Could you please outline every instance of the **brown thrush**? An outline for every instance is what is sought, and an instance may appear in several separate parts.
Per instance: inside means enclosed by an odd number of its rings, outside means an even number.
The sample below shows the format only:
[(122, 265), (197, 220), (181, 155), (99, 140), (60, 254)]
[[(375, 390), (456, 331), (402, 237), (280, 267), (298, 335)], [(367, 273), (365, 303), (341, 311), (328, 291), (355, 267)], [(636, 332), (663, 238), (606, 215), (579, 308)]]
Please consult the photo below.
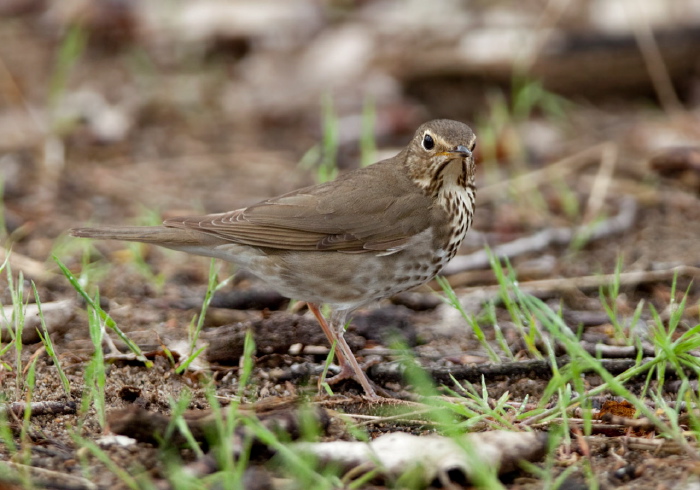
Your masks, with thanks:
[[(343, 337), (347, 316), (355, 309), (427, 282), (455, 255), (471, 224), (475, 206), (474, 161), (475, 134), (464, 123), (448, 120), (434, 120), (420, 126), (408, 146), (395, 156), (367, 167), (345, 173), (334, 181), (301, 189), (231, 212), (199, 216), (172, 218), (155, 227), (108, 227), (71, 229), (72, 236), (102, 239), (114, 239), (150, 243), (185, 252), (224, 259), (246, 268), (284, 295), (307, 302), (331, 343), (336, 343), (340, 373), (328, 382), (333, 382), (354, 376), (369, 397), (375, 397), (376, 393)], [(322, 303), (328, 304), (332, 311), (329, 326), (317, 307)]]

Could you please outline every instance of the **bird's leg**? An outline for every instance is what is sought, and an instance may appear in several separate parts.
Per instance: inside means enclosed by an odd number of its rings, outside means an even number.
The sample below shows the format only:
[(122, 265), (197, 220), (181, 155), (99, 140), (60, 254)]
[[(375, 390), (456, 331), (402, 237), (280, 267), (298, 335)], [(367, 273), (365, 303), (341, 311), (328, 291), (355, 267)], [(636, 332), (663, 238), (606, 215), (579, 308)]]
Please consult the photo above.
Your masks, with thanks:
[(307, 305), (319, 322), (331, 345), (336, 344), (336, 354), (341, 370), (339, 374), (326, 380), (330, 384), (336, 383), (344, 379), (353, 378), (357, 380), (365, 391), (365, 394), (371, 398), (377, 398), (377, 395), (371, 383), (359, 365), (355, 356), (344, 338), (344, 331), (347, 314), (346, 310), (334, 310), (331, 316), (331, 325), (328, 324), (321, 314), (317, 305), (308, 302)]
[[(377, 395), (369, 380), (364, 372), (359, 365), (356, 358), (344, 338), (342, 330), (337, 333), (338, 343), (339, 350), (344, 352), (350, 367), (350, 371), (354, 371), (354, 377), (360, 384), (364, 390), (366, 395), (371, 398), (377, 398)], [(343, 372), (342, 370), (341, 373), (334, 378), (341, 376)], [(327, 380), (330, 382), (334, 380)]]
[(344, 334), (348, 310), (334, 310), (331, 315), (331, 321), (330, 328), (335, 330), (336, 346), (336, 351), (341, 352), (347, 361), (345, 367), (342, 367), (341, 372), (327, 382), (333, 383), (349, 377), (354, 377), (360, 384), (364, 390), (366, 395), (371, 398), (377, 398), (377, 395), (371, 383), (364, 372), (359, 365), (355, 356), (344, 338)]
[[(319, 323), (329, 341), (331, 346), (336, 345), (335, 354), (337, 358), (339, 366), (341, 369), (341, 374), (349, 370), (349, 375), (352, 376), (352, 368), (348, 366), (348, 364), (344, 356), (344, 353), (338, 348), (339, 342), (335, 334), (321, 313), (318, 305), (308, 302), (307, 303), (307, 307), (313, 314)], [(345, 378), (350, 377), (346, 375)]]

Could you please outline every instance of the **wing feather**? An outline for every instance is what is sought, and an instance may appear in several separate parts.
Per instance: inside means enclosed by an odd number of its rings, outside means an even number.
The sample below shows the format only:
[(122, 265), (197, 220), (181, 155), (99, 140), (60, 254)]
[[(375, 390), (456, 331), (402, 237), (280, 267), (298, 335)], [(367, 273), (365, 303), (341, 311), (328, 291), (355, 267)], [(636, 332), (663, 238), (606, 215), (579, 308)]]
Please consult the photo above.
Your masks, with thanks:
[(429, 227), (431, 200), (418, 191), (407, 175), (396, 175), (396, 162), (384, 161), (369, 167), (350, 172), (333, 182), (305, 188), (241, 209), (225, 213), (200, 216), (171, 218), (164, 222), (165, 226), (195, 229), (232, 242), (275, 249), (341, 251), (345, 252), (398, 251), (409, 242), (410, 238)]

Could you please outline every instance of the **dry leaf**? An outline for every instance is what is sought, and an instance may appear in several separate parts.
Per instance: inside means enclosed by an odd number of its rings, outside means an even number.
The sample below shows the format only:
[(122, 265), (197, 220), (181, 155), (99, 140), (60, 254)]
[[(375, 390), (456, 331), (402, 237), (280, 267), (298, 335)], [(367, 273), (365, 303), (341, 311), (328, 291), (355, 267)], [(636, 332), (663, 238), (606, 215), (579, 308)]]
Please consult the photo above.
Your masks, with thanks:
[(462, 474), (468, 481), (475, 467), (486, 464), (496, 466), (499, 473), (513, 471), (520, 460), (536, 461), (543, 456), (546, 447), (547, 435), (543, 433), (521, 433), (505, 431), (493, 431), (489, 432), (467, 434), (457, 439), (437, 435), (423, 436), (416, 436), (404, 433), (394, 433), (382, 436), (368, 443), (340, 441), (313, 443), (302, 443), (295, 445), (298, 449), (312, 453), (324, 462), (338, 464), (347, 470), (361, 465), (369, 471), (375, 468), (380, 468), (383, 475), (390, 477), (397, 477), (409, 471), (415, 471), (422, 476), (423, 482), (427, 484), (438, 478), (442, 481)]

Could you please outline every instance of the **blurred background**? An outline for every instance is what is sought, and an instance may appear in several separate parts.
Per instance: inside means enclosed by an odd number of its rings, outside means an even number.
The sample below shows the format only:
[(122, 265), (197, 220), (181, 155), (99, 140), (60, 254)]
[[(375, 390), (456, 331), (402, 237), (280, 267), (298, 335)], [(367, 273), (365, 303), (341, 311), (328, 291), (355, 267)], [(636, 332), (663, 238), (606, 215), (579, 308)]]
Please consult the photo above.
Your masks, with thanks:
[[(317, 392), (316, 377), (327, 365), (329, 345), (303, 305), (256, 289), (255, 279), (238, 272), (232, 282), (215, 285), (231, 271), (223, 263), (209, 275), (210, 260), (143, 245), (70, 239), (67, 229), (93, 224), (158, 224), (164, 217), (233, 210), (398, 153), (421, 123), (434, 118), (453, 118), (471, 125), (477, 136), (477, 198), (474, 224), (458, 256), (443, 271), (447, 281), (383, 301), (379, 308), (357, 311), (345, 338), (382, 385), (404, 391), (399, 381), (379, 379), (378, 370), (410, 358), (397, 339), (445, 381), (455, 366), (472, 367), (493, 362), (550, 359), (570, 351), (538, 325), (532, 308), (505, 302), (484, 247), (509, 260), (522, 291), (535, 295), (563, 317), (595, 359), (656, 356), (643, 385), (624, 386), (651, 399), (670, 418), (668, 436), (681, 455), (697, 419), (672, 415), (694, 400), (692, 377), (674, 380), (663, 360), (672, 358), (676, 371), (697, 353), (697, 340), (678, 335), (696, 335), (700, 309), (700, 0), (0, 0), (0, 337), (0, 401), (84, 399), (78, 420), (63, 415), (40, 418), (29, 431), (29, 412), (1, 428), (0, 458), (99, 479), (100, 488), (135, 487), (179, 465), (159, 462), (173, 453), (143, 443), (136, 449), (114, 446), (110, 456), (137, 479), (124, 485), (100, 456), (89, 461), (84, 438), (103, 439), (105, 408), (139, 407), (158, 412), (210, 406), (209, 374), (219, 399), (233, 402)], [(619, 475), (642, 482), (634, 488), (667, 488), (698, 476), (696, 460), (664, 457), (642, 425), (616, 425), (624, 438), (618, 449), (607, 440), (589, 452), (590, 418), (556, 450), (557, 467), (548, 461), (535, 475), (568, 475), (577, 463), (583, 476), (599, 471), (601, 483)], [(603, 377), (581, 377), (580, 352), (555, 372), (556, 385), (548, 385), (549, 368), (479, 378), (485, 389), (474, 391), (479, 413), (489, 397), (489, 415), (461, 423), (471, 404), (453, 412), (461, 427), (512, 427), (543, 396), (570, 402), (585, 387), (600, 387)], [(156, 365), (144, 370), (118, 336), (99, 389), (102, 322), (75, 292), (83, 287)], [(20, 305), (41, 300), (51, 335), (73, 386), (62, 387), (37, 335), (37, 310), (27, 313), (22, 345), (6, 333), (26, 318)], [(418, 423), (391, 416), (371, 423), (363, 405), (350, 401), (373, 431), (408, 430), (423, 434), (453, 415), (429, 416), (407, 404)], [(238, 371), (252, 332), (258, 347), (252, 379)], [(74, 289), (51, 258), (54, 254), (77, 276)], [(370, 479), (356, 475), (330, 482), (357, 487)], [(185, 471), (176, 471), (170, 481), (180, 489)], [(529, 415), (526, 424), (541, 431), (540, 419)], [(661, 389), (679, 395), (666, 405)], [(217, 294), (203, 302), (208, 281)], [(523, 402), (505, 414), (505, 400)], [(236, 476), (249, 459), (237, 456)], [(33, 381), (26, 395), (21, 382), (25, 376)], [(560, 425), (572, 420), (562, 406)], [(240, 435), (248, 452), (253, 439)], [(187, 448), (182, 460), (200, 454)]]
[[(528, 277), (610, 271), (622, 253), (626, 269), (647, 269), (683, 264), (698, 265), (700, 164), (698, 110), (700, 94), (700, 0), (539, 0), (517, 1), (443, 0), (430, 1), (351, 0), (148, 0), (3, 0), (0, 4), (0, 169), (4, 190), (4, 227), (17, 255), (42, 263), (66, 240), (58, 239), (71, 226), (89, 223), (154, 223), (169, 215), (231, 210), (394, 154), (424, 120), (445, 116), (471, 124), (478, 136), (479, 188), (475, 229), (465, 246), (464, 253), (550, 230), (569, 230), (569, 236), (521, 252), (520, 271)], [(484, 265), (451, 268), (453, 274)], [(558, 260), (577, 252), (575, 263)]]

